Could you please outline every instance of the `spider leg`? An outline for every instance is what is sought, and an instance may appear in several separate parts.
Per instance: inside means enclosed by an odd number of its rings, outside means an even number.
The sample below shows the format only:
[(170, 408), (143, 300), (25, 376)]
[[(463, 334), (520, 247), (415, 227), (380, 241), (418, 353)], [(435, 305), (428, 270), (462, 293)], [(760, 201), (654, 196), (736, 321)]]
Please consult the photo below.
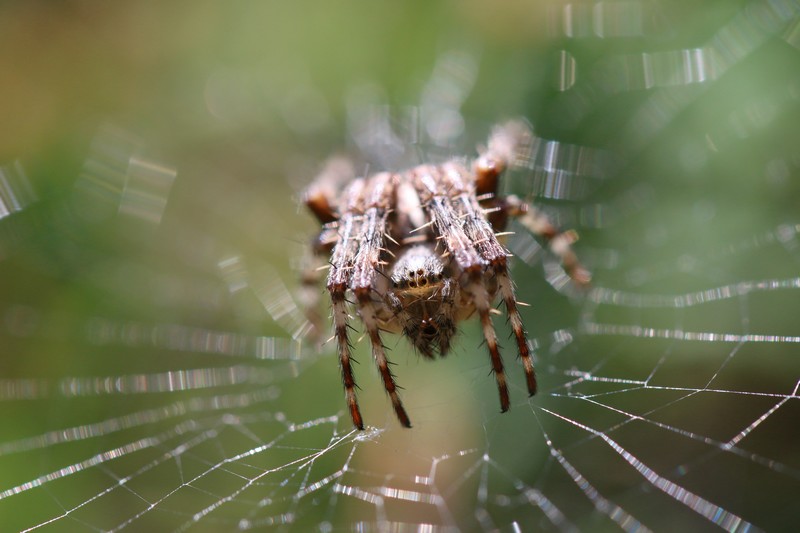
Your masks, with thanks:
[(352, 276), (352, 267), (358, 244), (357, 238), (363, 223), (363, 218), (360, 214), (363, 202), (364, 180), (359, 179), (353, 181), (345, 193), (345, 206), (341, 216), (337, 234), (338, 238), (331, 257), (331, 267), (328, 274), (327, 287), (331, 299), (333, 320), (342, 377), (346, 400), (354, 426), (359, 429), (363, 429), (363, 423), (358, 404), (355, 390), (356, 386), (352, 370), (351, 345), (348, 336), (348, 314), (346, 304), (346, 292)]
[(316, 247), (312, 244), (312, 250), (303, 255), (300, 273), (300, 287), (297, 292), (297, 298), (304, 312), (305, 317), (311, 327), (308, 335), (311, 341), (317, 348), (321, 347), (323, 339), (323, 318), (320, 312), (320, 283), (324, 273), (321, 253), (316, 251)]
[(533, 132), (528, 124), (520, 120), (513, 120), (494, 127), (488, 140), (488, 146), (481, 153), (480, 157), (473, 164), (476, 193), (479, 196), (487, 194), (496, 195), (498, 188), (498, 181), (500, 176), (506, 168), (514, 164), (519, 160), (529, 157), (533, 141)]
[(346, 207), (336, 205), (336, 196), (343, 188), (344, 184), (353, 181), (356, 177), (352, 162), (348, 159), (340, 156), (328, 158), (323, 168), (314, 180), (303, 193), (302, 198), (303, 202), (323, 225), (336, 221), (339, 217), (337, 211), (338, 207)]
[(588, 285), (592, 276), (580, 263), (571, 246), (579, 238), (575, 231), (562, 232), (552, 224), (546, 215), (514, 196), (503, 198), (497, 198), (498, 181), (504, 170), (518, 161), (529, 158), (533, 143), (533, 134), (529, 125), (519, 120), (512, 120), (493, 129), (488, 141), (487, 147), (473, 165), (476, 195), (490, 197), (480, 204), (486, 208), (498, 208), (489, 215), (489, 220), (496, 231), (504, 230), (509, 215), (516, 217), (528, 230), (544, 239), (549, 248), (560, 260), (567, 274), (580, 286)]
[(329, 265), (327, 263), (339, 238), (338, 232), (339, 222), (331, 222), (324, 225), (317, 237), (312, 241), (311, 245), (302, 260), (300, 271), (300, 287), (298, 293), (298, 299), (304, 311), (305, 317), (311, 326), (309, 336), (312, 342), (319, 348), (324, 340), (323, 316), (320, 312), (320, 302), (321, 298), (320, 283)]
[(577, 255), (572, 248), (572, 244), (578, 240), (578, 235), (574, 230), (562, 231), (552, 223), (546, 215), (542, 212), (513, 195), (505, 198), (506, 209), (509, 214), (517, 218), (521, 224), (535, 235), (540, 236), (545, 242), (550, 250), (560, 261), (565, 271), (576, 284), (582, 287), (588, 286), (591, 280), (591, 274), (579, 261)]
[(482, 213), (481, 207), (464, 177), (469, 175), (466, 169), (456, 163), (452, 162), (444, 165), (443, 170), (445, 182), (452, 192), (456, 210), (463, 221), (465, 232), (473, 242), (480, 255), (490, 266), (496, 277), (498, 288), (506, 306), (509, 318), (525, 373), (527, 388), (530, 395), (534, 395), (537, 390), (537, 382), (526, 334), (518, 309), (512, 282), (508, 272), (508, 253), (499, 242), (490, 223)]
[(380, 335), (378, 317), (373, 299), (374, 283), (386, 232), (387, 219), (394, 189), (394, 179), (391, 174), (383, 173), (370, 178), (368, 197), (361, 230), (359, 249), (355, 259), (351, 288), (356, 297), (357, 309), (371, 342), (372, 355), (383, 379), (385, 389), (390, 398), (398, 419), (404, 427), (411, 427), (409, 418), (401, 402)]
[(441, 304), (439, 313), (436, 319), (439, 333), (438, 339), (440, 355), (445, 356), (448, 352), (450, 348), (450, 343), (456, 331), (455, 323), (453, 317), (455, 313), (455, 305), (458, 294), (458, 284), (453, 280), (448, 278), (443, 281), (441, 292)]
[(484, 337), (488, 347), (500, 397), (501, 411), (506, 412), (511, 404), (501, 355), (498, 346), (496, 333), (490, 316), (491, 300), (484, 279), (484, 271), (487, 264), (476, 249), (472, 239), (466, 233), (459, 214), (453, 206), (451, 195), (442, 182), (443, 178), (441, 171), (435, 167), (422, 166), (417, 168), (414, 174), (414, 183), (420, 197), (424, 200), (426, 208), (437, 232), (441, 237), (448, 251), (466, 278), (464, 289), (471, 297), (480, 317)]
[(306, 318), (312, 326), (310, 334), (313, 342), (319, 346), (322, 342), (324, 330), (322, 316), (319, 311), (320, 303), (320, 292), (318, 288), (323, 277), (327, 258), (331, 258), (331, 253), (339, 238), (338, 233), (339, 207), (336, 200), (336, 196), (346, 182), (352, 181), (355, 177), (353, 166), (349, 160), (341, 157), (331, 157), (325, 164), (322, 170), (302, 194), (302, 201), (322, 225), (322, 229), (310, 244), (310, 252), (304, 257), (301, 272), (301, 287), (299, 293), (299, 299), (305, 311)]

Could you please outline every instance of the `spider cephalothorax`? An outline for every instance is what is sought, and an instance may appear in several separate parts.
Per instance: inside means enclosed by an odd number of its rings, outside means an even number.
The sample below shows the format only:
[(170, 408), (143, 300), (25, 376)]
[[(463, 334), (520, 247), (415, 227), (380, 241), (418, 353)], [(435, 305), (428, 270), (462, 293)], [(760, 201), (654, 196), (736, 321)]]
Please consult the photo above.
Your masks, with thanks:
[[(493, 299), (499, 294), (504, 302), (524, 369), (529, 394), (535, 394), (537, 386), (530, 350), (508, 270), (507, 252), (498, 239), (509, 216), (518, 216), (524, 225), (544, 239), (576, 283), (588, 283), (589, 275), (578, 262), (570, 246), (576, 238), (575, 232), (559, 232), (543, 215), (513, 196), (503, 198), (497, 195), (498, 178), (514, 160), (519, 149), (529, 143), (532, 135), (524, 123), (517, 121), (496, 127), (480, 157), (471, 163), (456, 159), (439, 165), (422, 165), (400, 173), (385, 172), (358, 178), (341, 159), (332, 160), (305, 193), (305, 203), (324, 226), (313, 246), (316, 257), (329, 256), (329, 269), (326, 286), (332, 305), (332, 319), (347, 404), (355, 427), (364, 429), (356, 397), (349, 332), (348, 293), (361, 320), (372, 347), (372, 353), (400, 423), (410, 428), (410, 421), (401, 402), (381, 337), (383, 331), (403, 333), (422, 356), (447, 355), (458, 322), (475, 314), (479, 317), (498, 387), (502, 412), (508, 410), (510, 403), (504, 369), (491, 316)], [(318, 334), (322, 328), (311, 297), (308, 316)], [(307, 287), (318, 281), (311, 269), (303, 279)]]

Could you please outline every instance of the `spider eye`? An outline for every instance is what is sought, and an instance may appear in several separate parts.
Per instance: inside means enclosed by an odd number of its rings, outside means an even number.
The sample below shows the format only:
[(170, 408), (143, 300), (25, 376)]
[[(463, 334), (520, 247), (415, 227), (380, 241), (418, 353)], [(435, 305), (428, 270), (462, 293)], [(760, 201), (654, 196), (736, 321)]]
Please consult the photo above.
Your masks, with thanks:
[(426, 278), (422, 278), (419, 282), (419, 286), (425, 286), (427, 284), (427, 280)]
[(424, 274), (424, 270), (422, 269), (418, 269), (416, 273), (417, 273), (418, 276), (422, 276)]

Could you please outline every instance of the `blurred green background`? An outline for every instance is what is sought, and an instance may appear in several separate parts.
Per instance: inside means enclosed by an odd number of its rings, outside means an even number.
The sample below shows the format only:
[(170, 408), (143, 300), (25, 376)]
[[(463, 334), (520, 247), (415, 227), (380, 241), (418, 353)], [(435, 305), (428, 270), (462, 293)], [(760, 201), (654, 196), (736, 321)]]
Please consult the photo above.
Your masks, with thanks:
[[(0, 315), (0, 406), (0, 529), (103, 530), (129, 528), (218, 530), (278, 526), (301, 529), (414, 529), (421, 524), (466, 529), (635, 529), (640, 522), (651, 528), (783, 528), (798, 519), (792, 504), (800, 493), (796, 385), (800, 377), (797, 226), (800, 65), (797, 2), (545, 2), (516, 0), (448, 2), (119, 2), (27, 0), (0, 5)], [(553, 289), (547, 254), (525, 254), (533, 242), (523, 234), (511, 241), (520, 298), (533, 304), (524, 318), (536, 343), (542, 394), (525, 399), (521, 372), (505, 342), (515, 406), (501, 418), (477, 327), (468, 323), (454, 356), (428, 365), (395, 338), (388, 341), (415, 429), (398, 429), (362, 342), (358, 345), (360, 400), (371, 431), (351, 434), (332, 347), (320, 353), (290, 338), (299, 316), (290, 301), (302, 252), (316, 226), (296, 200), (329, 154), (348, 150), (375, 168), (472, 153), (494, 123), (518, 115), (530, 120), (543, 143), (529, 166), (508, 176), (507, 189), (529, 195), (558, 222), (581, 232), (577, 250), (595, 275), (593, 293)], [(363, 115), (390, 118), (407, 150), (358, 135)], [(444, 108), (454, 135), (432, 136), (427, 119)], [(625, 458), (610, 442), (630, 452), (652, 475)], [(636, 296), (654, 294), (667, 303), (652, 305)], [(703, 331), (731, 337), (698, 340)]]

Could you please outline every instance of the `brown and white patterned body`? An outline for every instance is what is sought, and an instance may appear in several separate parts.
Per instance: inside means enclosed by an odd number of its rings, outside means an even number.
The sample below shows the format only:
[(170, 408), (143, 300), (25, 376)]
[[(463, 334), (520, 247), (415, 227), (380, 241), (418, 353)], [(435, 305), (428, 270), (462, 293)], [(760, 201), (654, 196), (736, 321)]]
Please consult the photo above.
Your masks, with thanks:
[[(324, 226), (313, 246), (316, 257), (330, 257), (326, 287), (331, 299), (334, 333), (348, 408), (355, 427), (363, 429), (353, 377), (349, 294), (371, 344), (372, 353), (400, 424), (410, 428), (410, 421), (400, 399), (381, 336), (385, 331), (404, 334), (420, 354), (428, 358), (447, 355), (458, 322), (476, 314), (480, 319), (500, 397), (501, 412), (508, 410), (510, 402), (504, 367), (492, 321), (493, 302), (498, 293), (505, 304), (523, 366), (529, 395), (536, 394), (537, 383), (529, 346), (508, 269), (508, 254), (498, 237), (509, 216), (519, 216), (524, 224), (543, 237), (577, 283), (588, 283), (589, 273), (579, 264), (569, 245), (576, 239), (574, 232), (561, 233), (542, 215), (515, 197), (498, 197), (497, 188), (500, 175), (514, 160), (518, 148), (530, 140), (530, 130), (522, 122), (511, 122), (494, 129), (485, 152), (471, 164), (456, 159), (440, 165), (422, 165), (401, 173), (381, 173), (358, 179), (341, 160), (333, 160), (305, 193), (305, 203)], [(321, 329), (317, 314), (311, 309), (308, 315), (318, 333)], [(315, 275), (303, 276), (307, 286), (316, 282)]]

